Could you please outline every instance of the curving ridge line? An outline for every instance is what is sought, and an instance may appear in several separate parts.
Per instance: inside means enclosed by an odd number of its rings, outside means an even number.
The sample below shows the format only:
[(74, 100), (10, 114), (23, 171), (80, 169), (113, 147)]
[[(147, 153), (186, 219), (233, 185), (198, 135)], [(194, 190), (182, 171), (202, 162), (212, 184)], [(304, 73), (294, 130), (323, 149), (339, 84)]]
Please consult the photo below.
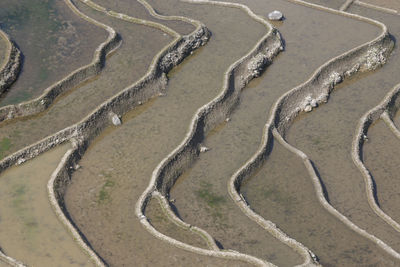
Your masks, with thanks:
[[(395, 136), (400, 139), (400, 131), (396, 125), (394, 123), (391, 117), (391, 116), (388, 111), (385, 111), (381, 116), (381, 118), (386, 124)], [(396, 86), (396, 87), (400, 86), (400, 84)]]
[[(170, 43), (161, 49), (154, 57), (145, 75), (133, 84), (125, 88), (120, 92), (105, 101), (95, 109), (92, 113), (88, 115), (79, 122), (20, 150), (8, 156), (0, 161), (0, 172), (15, 164), (18, 165), (66, 141), (71, 141), (73, 144), (73, 148), (67, 151), (61, 162), (52, 176), (48, 184), (48, 191), (50, 202), (60, 220), (71, 233), (73, 237), (91, 257), (94, 262), (99, 266), (105, 266), (104, 262), (91, 248), (89, 243), (70, 218), (64, 204), (64, 194), (69, 183), (76, 164), (83, 155), (92, 140), (105, 128), (111, 125), (110, 113), (114, 113), (123, 114), (154, 97), (159, 95), (165, 89), (166, 83), (166, 75), (170, 70), (181, 62), (193, 51), (203, 45), (208, 41), (210, 34), (207, 28), (200, 22), (193, 20), (196, 29), (191, 33), (182, 37), (179, 35)], [(23, 266), (17, 261), (7, 256), (0, 251), (0, 260), (4, 261), (13, 266)], [(161, 29), (167, 32), (173, 32), (169, 28), (159, 23), (156, 28)], [(64, 0), (69, 2), (74, 9), (78, 10), (74, 4), (69, 0)], [(145, 26), (154, 27), (153, 22), (150, 22)], [(85, 17), (90, 18), (82, 13)]]
[(0, 262), (3, 262), (9, 265), (9, 266), (18, 267), (24, 267), (27, 265), (25, 265), (21, 262), (13, 258), (8, 256), (0, 249)]
[(357, 0), (355, 0), (354, 3), (360, 6), (373, 9), (390, 14), (398, 15), (400, 13), (397, 10), (389, 8), (383, 7), (376, 5), (372, 4)]
[[(279, 33), (270, 24), (260, 17), (256, 15), (246, 6), (240, 4), (203, 0), (183, 0), (187, 2), (218, 5), (243, 9), (250, 16), (257, 21), (267, 26), (270, 30), (255, 46), (249, 53), (237, 61), (233, 63), (225, 73), (222, 92), (214, 99), (197, 110), (191, 122), (189, 130), (181, 144), (159, 163), (157, 167), (153, 172), (149, 185), (140, 197), (136, 205), (136, 214), (144, 227), (151, 233), (157, 237), (171, 244), (189, 251), (201, 254), (225, 258), (238, 259), (254, 264), (263, 266), (272, 264), (254, 257), (234, 251), (220, 251), (216, 245), (214, 240), (210, 240), (210, 235), (197, 227), (188, 224), (182, 221), (172, 210), (168, 200), (169, 190), (183, 171), (193, 162), (200, 152), (201, 146), (201, 142), (207, 132), (226, 119), (228, 115), (232, 110), (240, 95), (240, 91), (250, 80), (259, 75), (261, 70), (267, 66), (282, 48), (282, 41)], [(168, 217), (176, 224), (182, 228), (196, 232), (203, 236), (213, 250), (203, 249), (189, 245), (174, 239), (159, 232), (150, 224), (145, 214), (145, 209), (148, 202), (152, 197), (157, 198)], [(302, 254), (305, 260), (304, 265), (313, 265), (314, 261), (312, 257), (313, 253), (303, 246), (304, 250)], [(288, 237), (281, 235), (278, 239), (288, 245)]]
[(398, 108), (399, 103), (395, 102), (400, 94), (400, 84), (397, 84), (384, 98), (380, 103), (365, 114), (360, 119), (352, 145), (352, 158), (354, 163), (359, 169), (363, 176), (366, 188), (367, 199), (370, 206), (376, 214), (396, 230), (400, 232), (400, 225), (381, 209), (376, 198), (376, 190), (372, 175), (364, 164), (362, 159), (363, 155), (362, 149), (370, 126), (377, 120), (382, 119), (396, 136), (398, 138), (400, 138), (400, 132), (394, 124), (391, 118)]
[(73, 71), (61, 80), (46, 88), (41, 95), (34, 99), (17, 104), (9, 105), (0, 108), (0, 122), (13, 119), (34, 115), (47, 109), (54, 101), (57, 97), (79, 84), (90, 78), (99, 74), (104, 67), (106, 58), (107, 55), (111, 53), (119, 47), (121, 40), (115, 30), (110, 27), (87, 16), (78, 10), (72, 2), (71, 0), (64, 0), (67, 6), (77, 15), (90, 23), (105, 29), (108, 33), (107, 39), (96, 48), (92, 61), (92, 62)]
[[(317, 105), (328, 101), (329, 95), (334, 88), (336, 84), (341, 83), (343, 79), (353, 75), (358, 72), (370, 71), (375, 69), (386, 63), (386, 60), (393, 48), (393, 44), (388, 33), (387, 28), (384, 24), (374, 20), (356, 15), (324, 7), (298, 0), (288, 0), (295, 3), (363, 21), (382, 28), (381, 34), (376, 38), (328, 61), (316, 70), (306, 82), (292, 89), (280, 97), (274, 105), (271, 111), (269, 120), (265, 126), (261, 144), (258, 150), (231, 178), (228, 187), (228, 191), (239, 207), (251, 218), (263, 227), (268, 228), (280, 235), (279, 231), (274, 224), (255, 213), (248, 205), (240, 194), (240, 187), (243, 180), (253, 174), (255, 170), (261, 166), (268, 156), (271, 150), (272, 138), (276, 138), (282, 145), (302, 159), (313, 181), (317, 196), (320, 202), (325, 209), (344, 223), (351, 229), (372, 241), (395, 258), (400, 259), (400, 254), (382, 241), (354, 224), (346, 217), (329, 204), (323, 191), (321, 183), (311, 161), (306, 154), (287, 143), (283, 137), (285, 132), (294, 118), (309, 107), (310, 100), (315, 101)], [(297, 247), (297, 243), (293, 243), (293, 246)], [(281, 238), (288, 238), (284, 236)]]
[(0, 97), (10, 87), (17, 79), (21, 69), (22, 61), (21, 53), (13, 41), (11, 41), (8, 35), (0, 29), (0, 38), (4, 39), (6, 43), (7, 48), (6, 49), (6, 57), (4, 61), (0, 66)]

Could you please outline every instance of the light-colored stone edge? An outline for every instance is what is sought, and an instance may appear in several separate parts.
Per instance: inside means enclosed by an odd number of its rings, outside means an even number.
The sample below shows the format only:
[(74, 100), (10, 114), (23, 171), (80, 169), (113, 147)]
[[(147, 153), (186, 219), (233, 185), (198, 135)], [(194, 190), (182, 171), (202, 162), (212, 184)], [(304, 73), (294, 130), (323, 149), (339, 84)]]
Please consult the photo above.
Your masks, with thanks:
[(8, 90), (11, 86), (17, 79), (21, 69), (22, 62), (22, 58), (20, 50), (16, 46), (13, 41), (11, 41), (8, 35), (0, 29), (0, 38), (4, 39), (6, 46), (6, 56), (0, 67), (0, 96)]
[[(156, 195), (159, 200), (170, 217), (179, 225), (187, 229), (192, 226), (180, 220), (171, 210), (168, 199), (168, 192), (181, 173), (193, 162), (200, 152), (201, 144), (197, 136), (203, 136), (218, 124), (224, 121), (232, 110), (239, 97), (241, 89), (253, 78), (259, 75), (253, 73), (239, 74), (248, 63), (259, 55), (260, 51), (267, 48), (270, 53), (265, 63), (269, 64), (272, 59), (282, 48), (282, 42), (279, 34), (269, 23), (256, 15), (246, 6), (239, 4), (211, 1), (184, 1), (195, 3), (219, 5), (229, 7), (241, 8), (254, 19), (271, 29), (256, 45), (247, 55), (231, 65), (225, 75), (223, 90), (215, 99), (198, 109), (191, 122), (189, 130), (181, 144), (166, 157), (162, 160), (153, 173), (150, 183), (148, 187), (139, 199), (136, 206), (136, 213), (139, 219), (149, 232), (154, 233), (158, 233), (152, 226), (145, 215), (145, 208), (148, 201)], [(187, 244), (183, 244), (176, 240), (165, 236), (159, 233), (157, 236), (172, 244), (196, 253), (205, 254), (204, 250)], [(239, 257), (243, 260), (257, 265), (261, 263), (267, 265), (272, 264), (263, 261), (257, 262), (255, 257), (244, 256), (238, 253)], [(307, 252), (302, 254), (305, 258), (305, 264), (313, 261), (307, 248)], [(225, 254), (214, 250), (214, 256), (221, 257), (231, 258), (231, 254)], [(231, 88), (229, 85), (234, 78), (240, 81), (235, 83), (239, 87)], [(279, 240), (286, 243), (286, 237)], [(214, 244), (214, 249), (219, 249)]]
[(400, 131), (394, 123), (388, 111), (386, 112), (384, 112), (381, 116), (381, 118), (386, 124), (395, 136), (400, 139)]
[(363, 2), (364, 1), (355, 0), (354, 3), (354, 4), (358, 4), (357, 5), (373, 9), (383, 12), (395, 15), (398, 15), (399, 13), (400, 12), (394, 9), (387, 8), (375, 5)]
[[(73, 139), (77, 147), (73, 152), (67, 163), (79, 160), (86, 150), (91, 141), (106, 127), (111, 125), (109, 117), (109, 112), (115, 112), (119, 114), (123, 114), (141, 104), (156, 96), (160, 95), (160, 91), (164, 90), (166, 85), (166, 73), (179, 63), (194, 50), (208, 41), (210, 34), (207, 28), (198, 21), (195, 30), (189, 35), (182, 37), (177, 37), (169, 44), (164, 47), (153, 59), (145, 75), (139, 80), (132, 85), (127, 87), (120, 92), (98, 106), (94, 111), (79, 122), (16, 152), (0, 161), (0, 172), (14, 165), (19, 165), (64, 142)], [(53, 186), (49, 193), (54, 195), (52, 199), (56, 199), (57, 203), (52, 202), (54, 209), (64, 211), (64, 195), (73, 171), (74, 166), (68, 166), (64, 165), (55, 177), (53, 182)], [(61, 214), (56, 212), (62, 222), (73, 235), (75, 240), (80, 244), (86, 244), (83, 248), (86, 251), (92, 251), (88, 254), (93, 257), (94, 262), (100, 266), (104, 266), (104, 262), (89, 248), (90, 244), (87, 243), (85, 238), (64, 213)], [(20, 263), (0, 252), (0, 259), (10, 264)], [(68, 173), (68, 178), (63, 174)]]
[(3, 121), (34, 115), (47, 109), (54, 101), (58, 96), (66, 92), (72, 88), (86, 80), (99, 74), (103, 68), (106, 59), (106, 55), (111, 53), (119, 47), (121, 41), (114, 29), (87, 16), (78, 10), (70, 0), (64, 0), (67, 6), (77, 15), (90, 23), (105, 29), (108, 33), (107, 39), (96, 48), (92, 61), (92, 62), (73, 71), (64, 78), (45, 89), (43, 93), (38, 97), (34, 99), (17, 104), (4, 106), (0, 108), (0, 122)]
[(338, 9), (341, 11), (346, 11), (355, 0), (346, 0), (344, 4), (343, 2), (343, 5)]
[(389, 114), (393, 111), (390, 109), (398, 108), (393, 106), (400, 93), (400, 83), (392, 89), (378, 105), (370, 110), (361, 117), (352, 144), (352, 158), (354, 163), (363, 175), (368, 202), (371, 208), (376, 214), (397, 231), (400, 232), (400, 225), (382, 210), (379, 206), (376, 197), (375, 199), (376, 190), (372, 175), (364, 164), (362, 159), (363, 155), (362, 148), (367, 136), (369, 128), (374, 122), (381, 118), (388, 126), (391, 131), (400, 139), (400, 135)]
[[(389, 34), (385, 25), (377, 21), (356, 15), (324, 7), (298, 0), (287, 0), (295, 3), (339, 15), (357, 19), (377, 26), (382, 29), (382, 33), (376, 38), (328, 61), (315, 71), (311, 77), (304, 83), (294, 88), (279, 98), (271, 110), (270, 118), (264, 128), (264, 133), (261, 144), (258, 150), (232, 177), (228, 186), (228, 190), (231, 196), (246, 214), (261, 225), (275, 225), (253, 212), (244, 199), (240, 196), (240, 186), (243, 180), (251, 175), (256, 169), (260, 167), (267, 157), (271, 148), (271, 138), (275, 137), (282, 145), (298, 156), (302, 158), (305, 165), (310, 174), (315, 186), (317, 196), (321, 204), (332, 214), (357, 233), (371, 240), (388, 253), (398, 259), (399, 254), (382, 241), (357, 226), (340, 213), (328, 203), (323, 192), (321, 184), (311, 162), (305, 154), (291, 146), (286, 142), (282, 136), (292, 120), (300, 113), (304, 111), (304, 99), (311, 95), (313, 95), (318, 104), (327, 101), (330, 93), (336, 84), (342, 81), (343, 78), (348, 77), (359, 71), (367, 71), (373, 69), (386, 62), (386, 58), (391, 50), (393, 45), (390, 40)], [(383, 48), (387, 50), (383, 56), (383, 61), (372, 67), (367, 64), (368, 52), (375, 48), (379, 52)], [(348, 69), (340, 74), (335, 71), (339, 64), (346, 66), (346, 61)], [(319, 84), (320, 87), (310, 91), (304, 90), (314, 83)], [(336, 79), (338, 73), (340, 79)], [(311, 255), (313, 259), (316, 255)]]
[(49, 181), (48, 180), (47, 188), (49, 200), (54, 211), (56, 215), (62, 222), (67, 229), (69, 231), (73, 238), (94, 263), (98, 266), (105, 266), (103, 261), (91, 248), (83, 239), (69, 219), (65, 216), (65, 212), (59, 204), (58, 194), (55, 192), (56, 184), (61, 181), (69, 180), (69, 172), (73, 169), (67, 167), (72, 167), (71, 162), (74, 162), (75, 153), (78, 151), (78, 145), (76, 141), (72, 139), (71, 141), (72, 147), (66, 152), (56, 168), (52, 174)]

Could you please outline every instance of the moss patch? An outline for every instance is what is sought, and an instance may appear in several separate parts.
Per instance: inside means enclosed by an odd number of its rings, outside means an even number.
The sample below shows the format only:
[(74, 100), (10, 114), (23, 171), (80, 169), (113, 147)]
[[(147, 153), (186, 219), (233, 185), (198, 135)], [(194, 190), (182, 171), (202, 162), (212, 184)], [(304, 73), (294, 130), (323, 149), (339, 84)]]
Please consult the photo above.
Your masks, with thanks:
[(3, 159), (7, 154), (7, 153), (12, 146), (12, 144), (10, 138), (4, 137), (0, 142), (0, 159)]
[(199, 198), (206, 202), (209, 207), (214, 208), (215, 208), (226, 202), (225, 198), (216, 194), (212, 191), (212, 184), (211, 184), (207, 182), (201, 182), (200, 185), (200, 189), (199, 189), (195, 191), (198, 198)]
[(115, 185), (115, 181), (113, 180), (111, 175), (104, 172), (101, 173), (106, 179), (97, 196), (97, 202), (98, 204), (102, 204), (109, 203), (111, 200), (111, 196), (110, 194), (112, 189)]

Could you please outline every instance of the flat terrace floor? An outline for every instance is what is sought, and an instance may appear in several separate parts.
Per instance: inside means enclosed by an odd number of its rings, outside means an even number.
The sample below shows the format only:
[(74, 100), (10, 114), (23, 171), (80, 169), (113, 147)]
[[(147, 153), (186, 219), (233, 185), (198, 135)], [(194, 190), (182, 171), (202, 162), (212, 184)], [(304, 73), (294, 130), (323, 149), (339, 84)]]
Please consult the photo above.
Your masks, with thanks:
[[(220, 93), (224, 73), (232, 63), (247, 53), (268, 30), (239, 9), (225, 7), (184, 3), (177, 0), (148, 0), (158, 13), (165, 15), (182, 15), (202, 21), (213, 32), (210, 41), (170, 72), (166, 97), (157, 97), (125, 114), (119, 127), (109, 127), (95, 139), (79, 163), (82, 167), (74, 173), (65, 200), (70, 216), (96, 252), (111, 266), (147, 265), (248, 266), (241, 262), (197, 255), (171, 246), (149, 234), (140, 224), (134, 213), (136, 201), (146, 187), (156, 165), (182, 141), (195, 111)], [(286, 267), (302, 263), (301, 257), (245, 216), (227, 195), (227, 184), (232, 174), (257, 150), (270, 108), (281, 95), (306, 80), (313, 71), (329, 59), (376, 37), (381, 29), (359, 21), (281, 0), (234, 0), (247, 5), (262, 16), (275, 9), (283, 11), (286, 20), (272, 23), (281, 33), (285, 42), (285, 49), (259, 79), (254, 80), (243, 90), (240, 101), (229, 122), (221, 124), (206, 137), (204, 144), (212, 150), (201, 155), (194, 165), (181, 176), (170, 194), (177, 212), (184, 221), (208, 231), (223, 249), (233, 249)], [(295, 120), (287, 135), (288, 142), (305, 152), (314, 162), (326, 188), (330, 204), (358, 225), (400, 251), (399, 234), (373, 213), (366, 200), (364, 181), (350, 158), (351, 143), (358, 120), (365, 112), (381, 101), (384, 95), (398, 82), (398, 47), (386, 65), (373, 73), (360, 75), (338, 86), (327, 103)], [(275, 142), (270, 156), (257, 173), (243, 184), (242, 192), (254, 210), (315, 252), (324, 266), (352, 266), (369, 265), (396, 266), (396, 262), (374, 244), (354, 232), (323, 209), (318, 201), (310, 178), (300, 159)], [(13, 103), (31, 98), (72, 70), (91, 61), (94, 49), (106, 39), (105, 31), (79, 18), (61, 1), (50, 0), (42, 3), (15, 3), (7, 0), (0, 4), (0, 22), (20, 46), (25, 58), (22, 76), (0, 104)], [(79, 121), (106, 100), (143, 76), (153, 58), (172, 38), (159, 30), (110, 17), (74, 0), (82, 12), (116, 29), (122, 38), (122, 46), (108, 57), (105, 68), (100, 75), (78, 86), (60, 98), (47, 110), (39, 115), (0, 124), (0, 159), (38, 140)], [(0, 175), (0, 245), (5, 253), (31, 265), (65, 265), (90, 266), (88, 259), (62, 228), (48, 202), (45, 184), (69, 145), (62, 145), (20, 166), (11, 168)], [(397, 172), (397, 148), (400, 143), (380, 120), (370, 130), (370, 142), (365, 145), (365, 160), (376, 180), (381, 208), (395, 219), (400, 218), (396, 202), (400, 197), (393, 177)], [(191, 232), (183, 231), (166, 218), (156, 201), (152, 200), (146, 211), (151, 222), (160, 232), (192, 245), (205, 248), (205, 241)], [(178, 21), (164, 21), (151, 17), (140, 3), (123, 0), (113, 1), (95, 0), (110, 10), (161, 23), (185, 35), (194, 29), (193, 25)], [(355, 5), (347, 11), (377, 19), (385, 23), (394, 37), (400, 34), (398, 17)], [(337, 9), (344, 1), (309, 0)], [(386, 0), (383, 5), (394, 8), (396, 3)], [(57, 40), (46, 50), (44, 46), (49, 40)], [(394, 122), (400, 125), (400, 114)], [(2, 47), (0, 41), (0, 65)]]
[[(176, 1), (150, 2), (163, 15), (181, 15), (197, 19), (205, 23), (212, 33), (212, 37), (206, 45), (197, 51), (169, 74), (169, 81), (165, 97), (158, 98), (123, 118), (123, 125), (104, 134), (92, 146), (81, 161), (82, 169), (75, 173), (67, 193), (66, 201), (67, 207), (74, 220), (90, 241), (93, 246), (111, 265), (136, 264), (144, 263), (159, 265), (170, 259), (169, 254), (172, 248), (150, 236), (140, 224), (133, 212), (133, 208), (138, 198), (147, 186), (153, 170), (160, 160), (179, 144), (184, 137), (191, 119), (197, 109), (215, 97), (221, 90), (224, 73), (231, 64), (246, 54), (269, 29), (250, 18), (246, 13), (239, 9), (205, 5), (197, 6)], [(293, 255), (296, 263), (297, 254), (265, 233), (263, 237), (274, 245), (270, 247), (274, 250), (283, 250), (285, 255)], [(213, 257), (206, 260), (214, 265), (221, 265)], [(106, 186), (108, 179), (113, 181), (114, 186)], [(184, 254), (178, 254), (178, 259), (184, 261)], [(174, 6), (173, 10), (165, 9), (170, 7)], [(103, 201), (99, 196), (106, 196)], [(82, 192), (91, 192), (83, 195)]]
[(17, 81), (12, 85), (7, 94), (0, 99), (0, 106), (13, 104), (32, 99), (42, 94), (45, 89), (79, 67), (89, 64), (92, 60), (94, 52), (98, 45), (107, 39), (108, 34), (105, 30), (88, 22), (73, 12), (64, 1), (51, 0), (47, 1), (37, 1), (23, 0), (19, 1), (3, 0), (0, 4), (0, 23), (3, 30), (10, 35), (22, 52), (23, 58), (22, 69)]

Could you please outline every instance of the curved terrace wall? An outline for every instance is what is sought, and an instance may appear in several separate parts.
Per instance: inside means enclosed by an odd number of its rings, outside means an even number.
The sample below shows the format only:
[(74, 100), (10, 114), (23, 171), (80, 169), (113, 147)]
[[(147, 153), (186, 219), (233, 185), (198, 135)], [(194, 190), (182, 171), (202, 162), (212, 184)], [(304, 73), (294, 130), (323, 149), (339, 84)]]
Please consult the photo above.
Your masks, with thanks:
[(395, 114), (400, 106), (399, 100), (400, 90), (400, 84), (397, 84), (385, 97), (378, 105), (370, 110), (360, 119), (352, 145), (352, 159), (362, 174), (365, 182), (367, 198), (370, 206), (379, 217), (380, 217), (396, 230), (400, 232), (400, 224), (394, 220), (381, 209), (376, 198), (376, 190), (372, 175), (371, 174), (364, 164), (363, 159), (363, 147), (365, 140), (366, 142), (369, 128), (373, 123), (380, 119), (384, 121), (392, 132), (400, 139), (400, 132), (394, 124), (392, 118)]
[[(92, 140), (105, 128), (111, 125), (110, 113), (115, 113), (121, 115), (159, 94), (165, 89), (167, 82), (166, 73), (182, 61), (193, 51), (207, 42), (210, 36), (208, 29), (198, 21), (190, 20), (197, 27), (192, 33), (183, 37), (161, 24), (140, 20), (141, 24), (160, 29), (169, 33), (176, 37), (174, 41), (162, 49), (154, 58), (146, 74), (138, 81), (104, 102), (95, 110), (79, 122), (14, 153), (0, 161), (0, 172), (15, 164), (20, 164), (68, 140), (72, 140), (74, 147), (67, 152), (49, 181), (48, 188), (51, 203), (57, 215), (72, 234), (75, 239), (98, 266), (105, 266), (104, 262), (90, 247), (85, 238), (68, 218), (64, 203), (64, 194), (69, 182), (76, 163), (84, 153)], [(104, 26), (110, 33), (108, 40), (97, 49), (95, 54), (98, 59), (105, 58), (106, 53), (111, 51), (113, 47), (118, 44), (118, 36), (113, 28), (97, 22)], [(111, 11), (107, 14), (137, 23), (135, 18)], [(0, 252), (0, 259), (9, 263), (19, 262)], [(66, 0), (71, 8), (89, 20), (95, 21), (79, 11), (70, 0)], [(89, 1), (82, 1), (91, 6)]]
[(13, 41), (11, 41), (8, 35), (0, 29), (0, 38), (3, 38), (5, 41), (7, 46), (6, 51), (6, 57), (4, 63), (0, 67), (0, 96), (10, 88), (12, 84), (16, 81), (20, 72), (22, 63), (22, 58), (20, 50), (16, 46)]
[(13, 105), (4, 106), (0, 108), (0, 122), (3, 121), (33, 115), (43, 111), (49, 107), (57, 97), (82, 82), (100, 73), (104, 66), (106, 55), (110, 53), (120, 45), (120, 38), (114, 29), (87, 16), (78, 10), (72, 2), (71, 0), (64, 0), (70, 9), (76, 14), (94, 25), (104, 28), (109, 34), (108, 38), (98, 46), (94, 53), (93, 59), (91, 63), (72, 72), (64, 78), (49, 87), (38, 97), (32, 100)]
[[(179, 219), (171, 209), (168, 199), (170, 190), (178, 178), (192, 163), (198, 156), (202, 149), (201, 144), (204, 139), (206, 134), (217, 125), (227, 119), (229, 115), (234, 108), (239, 98), (241, 91), (250, 80), (259, 76), (266, 66), (270, 64), (272, 60), (283, 48), (283, 44), (279, 32), (275, 29), (267, 22), (260, 17), (256, 16), (249, 8), (243, 5), (212, 1), (186, 1), (188, 2), (218, 5), (230, 7), (241, 8), (257, 21), (265, 25), (270, 30), (255, 46), (248, 54), (231, 65), (225, 74), (222, 92), (213, 100), (199, 109), (197, 111), (190, 124), (190, 129), (182, 143), (164, 159), (162, 161), (153, 172), (150, 184), (137, 203), (136, 209), (136, 213), (139, 219), (149, 232), (157, 237), (174, 245), (196, 253), (220, 257), (241, 259), (250, 263), (263, 266), (272, 264), (254, 257), (234, 251), (220, 251), (212, 237), (203, 230), (188, 224)], [(150, 224), (145, 215), (146, 206), (151, 197), (156, 197), (160, 203), (169, 218), (179, 226), (197, 233), (204, 238), (212, 250), (201, 249), (181, 242), (160, 233)], [(303, 246), (299, 244), (299, 250), (305, 261), (302, 265), (314, 265), (313, 253)], [(288, 245), (288, 237), (282, 235), (277, 238)]]
[(333, 13), (357, 19), (377, 26), (381, 28), (382, 32), (378, 37), (339, 56), (330, 60), (315, 71), (308, 81), (294, 88), (287, 93), (280, 97), (271, 110), (270, 117), (265, 127), (261, 144), (257, 152), (232, 176), (228, 186), (229, 193), (243, 211), (251, 218), (265, 228), (272, 227), (270, 230), (279, 234), (279, 229), (272, 223), (263, 218), (253, 211), (240, 194), (240, 187), (244, 179), (250, 176), (261, 166), (268, 156), (272, 148), (272, 138), (276, 138), (278, 142), (285, 146), (288, 150), (294, 153), (302, 159), (313, 181), (318, 199), (324, 208), (344, 223), (350, 228), (359, 234), (369, 239), (395, 258), (400, 259), (400, 255), (385, 243), (354, 224), (346, 217), (340, 213), (328, 203), (325, 197), (320, 180), (309, 158), (302, 152), (287, 143), (284, 139), (285, 131), (287, 130), (294, 118), (302, 112), (308, 112), (321, 103), (328, 101), (329, 95), (337, 84), (341, 82), (346, 78), (358, 73), (373, 70), (384, 64), (389, 56), (394, 44), (389, 35), (385, 25), (377, 21), (348, 13), (335, 10), (297, 0), (289, 0), (289, 1)]

